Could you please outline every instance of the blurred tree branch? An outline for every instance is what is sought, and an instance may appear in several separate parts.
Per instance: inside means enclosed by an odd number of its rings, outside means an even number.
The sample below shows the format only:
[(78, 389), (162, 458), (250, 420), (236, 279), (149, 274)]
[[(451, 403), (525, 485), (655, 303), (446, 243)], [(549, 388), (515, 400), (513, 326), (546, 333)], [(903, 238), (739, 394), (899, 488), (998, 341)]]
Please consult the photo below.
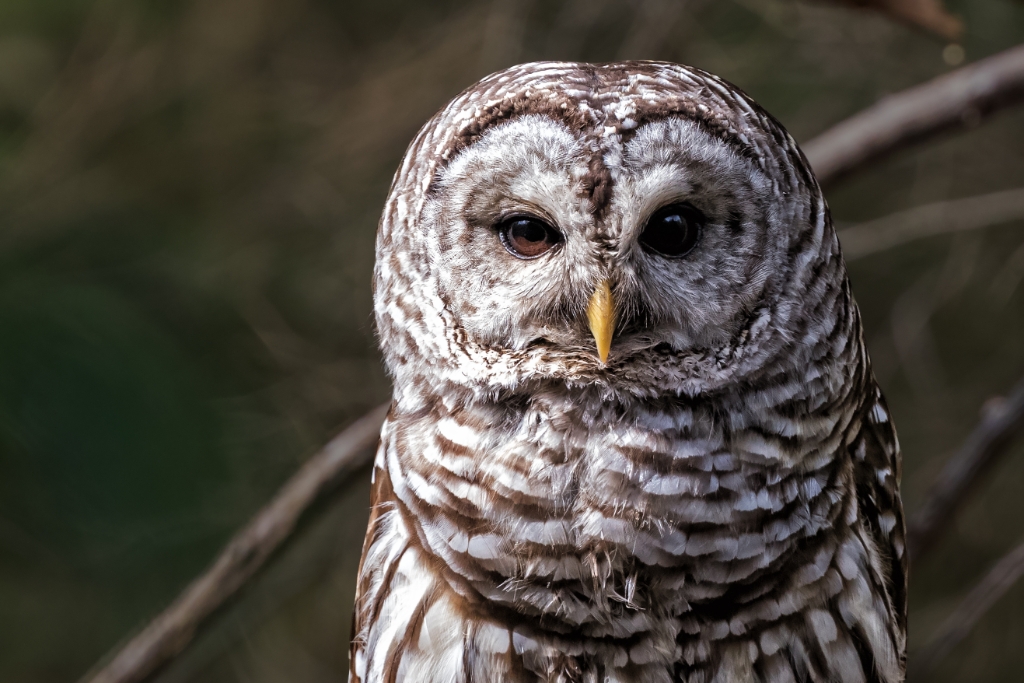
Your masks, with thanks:
[(937, 634), (922, 653), (911, 661), (908, 673), (908, 680), (912, 682), (925, 679), (949, 652), (966, 637), (981, 618), (1024, 574), (1024, 544), (1023, 542), (1000, 559), (984, 577), (975, 586), (940, 627)]
[(1006, 398), (993, 401), (983, 413), (982, 419), (958, 450), (947, 462), (937, 478), (924, 503), (910, 518), (908, 524), (908, 548), (913, 561), (919, 560), (933, 545), (941, 531), (948, 527), (950, 520), (981, 476), (990, 469), (1024, 427), (1024, 379), (1020, 379)]
[(941, 0), (839, 0), (840, 3), (850, 6), (873, 9), (894, 19), (932, 32), (948, 40), (957, 40), (963, 32), (963, 22), (946, 10)]
[(846, 260), (851, 261), (922, 238), (942, 234), (979, 229), (1024, 218), (1024, 188), (1014, 189), (966, 198), (936, 202), (892, 214), (841, 230), (838, 234)]
[(116, 651), (107, 661), (81, 679), (93, 683), (130, 683), (146, 680), (186, 647), (202, 624), (218, 609), (235, 595), (292, 533), (301, 516), (318, 499), (355, 471), (369, 463), (372, 457), (371, 447), (378, 441), (381, 426), (390, 404), (386, 404), (373, 409), (344, 430), (308, 461), (284, 485), (277, 494), (228, 544), (207, 571), (192, 582), (168, 608)]
[(912, 88), (886, 97), (867, 109), (841, 122), (802, 146), (822, 186), (826, 186), (898, 149), (934, 136), (953, 128), (973, 126), (997, 111), (1024, 99), (1024, 46), (1017, 46), (996, 55), (971, 64)]

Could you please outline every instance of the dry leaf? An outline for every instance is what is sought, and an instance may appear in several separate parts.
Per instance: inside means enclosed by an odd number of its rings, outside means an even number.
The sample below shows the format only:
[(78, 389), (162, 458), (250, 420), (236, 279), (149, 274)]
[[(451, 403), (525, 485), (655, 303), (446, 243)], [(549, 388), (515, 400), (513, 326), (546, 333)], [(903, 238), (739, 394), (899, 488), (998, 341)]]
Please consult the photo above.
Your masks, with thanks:
[(960, 38), (964, 28), (962, 20), (948, 11), (940, 0), (835, 0), (842, 4), (873, 9), (900, 21), (928, 30), (948, 40), (954, 41)]

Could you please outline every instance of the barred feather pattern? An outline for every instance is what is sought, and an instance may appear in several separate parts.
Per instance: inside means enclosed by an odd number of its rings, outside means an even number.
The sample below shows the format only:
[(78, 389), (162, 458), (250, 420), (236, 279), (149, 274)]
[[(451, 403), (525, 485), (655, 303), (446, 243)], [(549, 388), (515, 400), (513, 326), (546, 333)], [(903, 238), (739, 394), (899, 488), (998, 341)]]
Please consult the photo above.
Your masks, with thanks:
[[(904, 675), (907, 558), (899, 490), (900, 453), (890, 415), (870, 370), (857, 310), (825, 203), (803, 155), (782, 127), (734, 86), (697, 69), (651, 61), (608, 64), (545, 63), (522, 65), (482, 80), (440, 111), (415, 138), (395, 179), (380, 227), (375, 282), (376, 319), (395, 394), (375, 463), (372, 513), (360, 568), (349, 681), (366, 683), (518, 681), (585, 682), (898, 682)], [(482, 232), (463, 208), (491, 186), (529, 188), (522, 169), (543, 176), (536, 202), (576, 206), (566, 217), (565, 274), (548, 290), (540, 270), (524, 272), (479, 248)], [(633, 180), (650, 158), (687, 167), (687, 174), (649, 173), (707, 204), (706, 250), (685, 266), (695, 279), (678, 295), (658, 277), (685, 277), (629, 255), (633, 205), (645, 184)], [(611, 278), (623, 307), (611, 358), (603, 365), (588, 346), (581, 304), (600, 278)], [(533, 297), (511, 312), (518, 291)], [(663, 150), (689, 149), (681, 162)]]

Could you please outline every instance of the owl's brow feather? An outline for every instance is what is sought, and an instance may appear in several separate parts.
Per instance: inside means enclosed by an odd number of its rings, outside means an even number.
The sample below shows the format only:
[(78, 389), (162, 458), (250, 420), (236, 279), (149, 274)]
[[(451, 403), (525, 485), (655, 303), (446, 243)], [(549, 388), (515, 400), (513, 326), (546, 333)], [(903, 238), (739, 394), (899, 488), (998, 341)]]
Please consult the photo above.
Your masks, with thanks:
[[(762, 147), (750, 139), (752, 127), (746, 120), (751, 114), (762, 124), (753, 128), (766, 129), (772, 145), (786, 152), (800, 184), (814, 184), (813, 177), (804, 158), (779, 122), (737, 88), (706, 72), (691, 68), (690, 74), (698, 77), (697, 81), (681, 79), (659, 62), (624, 62), (613, 64), (565, 64), (556, 80), (530, 78), (513, 80), (488, 78), (464, 91), (452, 102), (466, 108), (478, 96), (485, 98), (503, 91), (501, 98), (482, 106), (443, 146), (427, 194), (434, 193), (444, 168), (458, 153), (477, 142), (491, 128), (525, 115), (540, 115), (562, 124), (589, 143), (592, 153), (586, 174), (581, 179), (582, 195), (589, 200), (594, 216), (603, 215), (610, 201), (613, 178), (604, 158), (603, 137), (610, 131), (622, 142), (626, 142), (644, 124), (673, 117), (684, 118), (693, 122), (709, 135), (724, 142), (740, 155), (763, 164)], [(708, 107), (702, 103), (709, 99), (722, 100), (721, 88), (728, 90), (734, 104), (723, 108), (734, 116), (723, 116), (719, 107)], [(624, 120), (606, 108), (627, 98), (634, 109)], [(635, 91), (638, 84), (658, 92), (658, 98), (648, 98)], [(673, 88), (664, 88), (666, 76), (672, 81)], [(454, 112), (447, 108), (437, 116), (449, 116)]]

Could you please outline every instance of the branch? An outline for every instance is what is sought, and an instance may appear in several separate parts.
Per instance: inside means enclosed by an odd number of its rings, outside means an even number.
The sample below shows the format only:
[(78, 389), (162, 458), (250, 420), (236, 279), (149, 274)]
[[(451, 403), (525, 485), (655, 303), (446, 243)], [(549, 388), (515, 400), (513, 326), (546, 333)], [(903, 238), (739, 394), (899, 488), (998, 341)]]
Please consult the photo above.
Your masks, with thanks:
[(935, 636), (919, 657), (912, 659), (908, 680), (923, 680), (951, 650), (965, 638), (981, 618), (1024, 574), (1024, 542), (1005, 555), (969, 593), (942, 625)]
[(911, 517), (908, 524), (908, 545), (912, 561), (917, 561), (928, 551), (980, 477), (996, 462), (1018, 433), (1024, 430), (1024, 379), (1020, 379), (1007, 398), (1001, 400), (985, 413), (982, 419), (956, 453), (946, 463), (932, 487), (924, 504)]
[(112, 655), (102, 667), (87, 674), (81, 683), (138, 683), (148, 679), (188, 645), (201, 625), (233, 596), (262, 567), (277, 548), (290, 536), (303, 512), (349, 474), (368, 463), (372, 457), (369, 450), (378, 439), (382, 423), (389, 407), (387, 403), (372, 410), (351, 425), (306, 462), (285, 484), (274, 498), (231, 540), (208, 570), (193, 581), (171, 605)]
[(1024, 99), (1024, 46), (1018, 46), (943, 75), (923, 84), (884, 98), (869, 108), (841, 122), (802, 146), (822, 186), (827, 185), (900, 148), (953, 128), (974, 125), (998, 110)]
[(949, 41), (955, 41), (961, 38), (964, 28), (962, 20), (947, 11), (941, 0), (837, 0), (842, 4), (854, 7), (871, 9), (887, 16), (892, 20), (896, 20), (917, 28), (927, 30), (944, 38)]
[(838, 236), (847, 262), (918, 239), (948, 233), (979, 229), (1006, 222), (1024, 219), (1024, 188), (1010, 190), (960, 199), (937, 202), (917, 207), (853, 226), (839, 231)]

